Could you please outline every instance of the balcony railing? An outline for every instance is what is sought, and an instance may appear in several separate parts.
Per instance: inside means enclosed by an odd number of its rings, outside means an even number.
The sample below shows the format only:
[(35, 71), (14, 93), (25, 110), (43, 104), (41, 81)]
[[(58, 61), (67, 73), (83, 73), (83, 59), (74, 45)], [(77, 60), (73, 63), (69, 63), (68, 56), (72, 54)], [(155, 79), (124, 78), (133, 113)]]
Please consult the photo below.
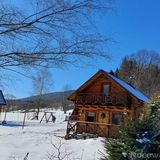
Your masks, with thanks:
[(115, 94), (107, 96), (102, 94), (89, 94), (83, 93), (85, 94), (81, 94), (77, 95), (76, 100), (76, 104), (81, 104), (85, 105), (89, 104), (96, 105), (107, 105), (116, 106), (120, 105), (123, 106), (128, 106), (128, 108), (131, 104), (131, 100), (126, 96), (128, 95), (120, 94)]
[(88, 133), (104, 137), (114, 137), (114, 138), (118, 137), (118, 131), (119, 127), (118, 125), (108, 124), (92, 122), (80, 121), (68, 121), (67, 132), (67, 134), (70, 134), (72, 131), (73, 135), (75, 133), (83, 134), (81, 133)]

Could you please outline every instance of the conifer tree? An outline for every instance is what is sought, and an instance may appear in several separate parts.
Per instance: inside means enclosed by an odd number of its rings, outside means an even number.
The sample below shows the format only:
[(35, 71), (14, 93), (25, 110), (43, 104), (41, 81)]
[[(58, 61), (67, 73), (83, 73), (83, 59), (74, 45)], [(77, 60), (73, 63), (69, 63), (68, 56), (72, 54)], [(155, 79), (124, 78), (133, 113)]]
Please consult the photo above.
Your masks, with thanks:
[(153, 104), (147, 107), (146, 111), (145, 111), (143, 116), (141, 116), (141, 118), (134, 120), (136, 121), (131, 121), (124, 125), (120, 131), (120, 138), (118, 139), (106, 139), (104, 143), (105, 152), (106, 154), (102, 156), (101, 160), (150, 160), (155, 159), (159, 160), (160, 158), (160, 106), (160, 101), (155, 100)]

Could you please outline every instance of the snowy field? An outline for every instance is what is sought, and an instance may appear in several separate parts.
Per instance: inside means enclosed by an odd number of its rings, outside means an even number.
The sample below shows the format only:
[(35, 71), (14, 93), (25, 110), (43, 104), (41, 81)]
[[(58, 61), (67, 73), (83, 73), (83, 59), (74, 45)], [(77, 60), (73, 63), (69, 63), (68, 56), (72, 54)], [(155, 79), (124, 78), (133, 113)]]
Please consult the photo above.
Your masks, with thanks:
[[(64, 160), (70, 160), (68, 159), (77, 160), (97, 160), (100, 156), (99, 151), (103, 151), (103, 145), (101, 141), (103, 140), (102, 138), (88, 139), (85, 140), (81, 139), (75, 140), (77, 139), (65, 140), (62, 138), (65, 134), (66, 130), (67, 122), (64, 121), (65, 117), (62, 111), (59, 110), (55, 112), (56, 119), (56, 123), (44, 123), (46, 122), (39, 123), (39, 121), (33, 120), (26, 120), (26, 125), (24, 129), (22, 129), (22, 124), (24, 113), (8, 113), (6, 118), (8, 125), (11, 124), (10, 126), (4, 126), (0, 125), (0, 160), (23, 160), (26, 154), (29, 152), (28, 160), (49, 160), (50, 155), (54, 155), (57, 156), (58, 154), (56, 147), (60, 147), (61, 157), (65, 156)], [(4, 117), (4, 113), (1, 113), (0, 120), (2, 121)], [(40, 118), (42, 117), (42, 113), (40, 113)], [(55, 160), (57, 158), (52, 158)], [(59, 146), (62, 144), (62, 147)]]

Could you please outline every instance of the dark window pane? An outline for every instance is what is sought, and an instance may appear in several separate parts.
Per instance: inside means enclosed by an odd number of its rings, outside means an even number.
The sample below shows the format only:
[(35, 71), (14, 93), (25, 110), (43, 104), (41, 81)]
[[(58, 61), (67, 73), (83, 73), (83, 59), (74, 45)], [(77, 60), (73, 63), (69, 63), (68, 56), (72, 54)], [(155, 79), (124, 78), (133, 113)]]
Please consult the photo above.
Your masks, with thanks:
[(113, 113), (112, 116), (112, 124), (120, 125), (122, 121), (122, 114), (120, 113)]
[(107, 96), (109, 95), (109, 85), (108, 84), (104, 84), (103, 87), (103, 94)]
[(87, 121), (90, 122), (94, 122), (95, 120), (95, 112), (88, 112)]

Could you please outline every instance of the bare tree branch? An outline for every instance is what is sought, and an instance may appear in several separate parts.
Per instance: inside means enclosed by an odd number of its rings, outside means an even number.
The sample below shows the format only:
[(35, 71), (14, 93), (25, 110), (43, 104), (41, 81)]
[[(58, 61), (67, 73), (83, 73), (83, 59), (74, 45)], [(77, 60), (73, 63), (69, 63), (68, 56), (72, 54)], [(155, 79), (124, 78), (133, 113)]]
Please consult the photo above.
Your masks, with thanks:
[[(66, 145), (64, 142), (63, 143), (61, 139), (58, 139), (58, 143), (56, 146), (52, 141), (51, 143), (54, 149), (55, 150), (51, 153), (48, 153), (47, 158), (48, 156), (48, 160), (73, 160), (73, 158), (71, 158), (71, 157), (73, 153), (68, 151), (67, 152)], [(76, 158), (77, 160), (80, 158)]]
[(16, 7), (3, 4), (0, 5), (0, 67), (21, 66), (46, 66), (53, 67), (76, 62), (85, 57), (90, 58), (96, 56), (108, 58), (108, 54), (102, 50), (104, 43), (111, 40), (103, 37), (98, 34), (94, 27), (94, 24), (92, 20), (92, 14), (102, 10), (109, 10), (111, 5), (110, 4), (110, 0), (79, 0), (75, 1), (65, 0), (52, 0), (44, 1), (46, 0), (37, 1), (35, 0), (32, 7), (37, 9), (29, 12), (25, 12)]

